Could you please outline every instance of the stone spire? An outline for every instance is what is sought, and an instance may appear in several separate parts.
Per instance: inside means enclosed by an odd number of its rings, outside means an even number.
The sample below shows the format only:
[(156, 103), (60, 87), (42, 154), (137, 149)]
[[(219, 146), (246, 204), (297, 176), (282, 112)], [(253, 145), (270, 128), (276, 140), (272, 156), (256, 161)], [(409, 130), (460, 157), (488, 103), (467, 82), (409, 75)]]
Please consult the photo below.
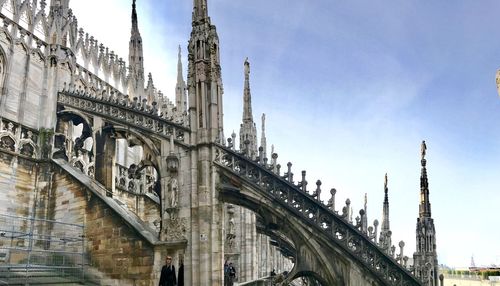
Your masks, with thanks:
[(182, 114), (187, 111), (186, 89), (186, 84), (183, 78), (182, 64), (181, 55), (181, 47), (179, 44), (178, 51), (178, 55), (177, 76), (177, 80), (175, 93), (176, 95), (176, 106), (178, 111)]
[[(189, 259), (190, 271), (193, 275), (186, 275), (186, 285), (221, 285), (222, 279), (215, 277), (213, 273), (222, 273), (224, 245), (215, 241), (223, 242), (224, 216), (223, 209), (218, 198), (217, 180), (211, 167), (216, 154), (216, 149), (213, 143), (224, 144), (223, 127), (223, 89), (220, 60), (219, 41), (215, 25), (211, 24), (206, 12), (206, 0), (194, 0), (193, 5), (193, 17), (191, 34), (188, 44), (188, 60), (187, 79), (190, 135), (189, 142), (193, 156), (189, 168), (196, 170), (196, 176), (192, 176), (189, 187), (190, 199), (186, 206), (187, 212), (179, 211), (179, 218), (185, 215), (191, 232), (200, 235), (203, 239), (192, 239), (186, 250), (185, 257), (203, 257), (203, 259)], [(202, 8), (204, 17), (198, 17), (200, 8)]]
[(436, 248), (435, 228), (433, 220), (431, 216), (431, 207), (429, 197), (429, 189), (426, 166), (426, 161), (425, 157), (427, 148), (425, 141), (422, 141), (421, 148), (421, 165), (420, 190), (420, 196), (419, 217), (417, 218), (416, 231), (416, 251), (413, 256), (414, 260), (414, 274), (427, 286), (435, 286), (439, 285), (438, 274), (438, 264)]
[(368, 223), (367, 210), (367, 193), (365, 193), (364, 198), (364, 206), (363, 211), (364, 209), (364, 215), (362, 217), (362, 228), (363, 232), (367, 232)]
[(427, 179), (426, 161), (425, 157), (427, 148), (425, 142), (426, 141), (422, 141), (421, 148), (421, 163), (422, 169), (421, 167), (420, 188), (420, 198), (419, 215), (422, 219), (422, 217), (431, 217), (431, 207), (429, 199), (428, 178)]
[(207, 0), (192, 0), (194, 1), (193, 8), (193, 22), (195, 22), (203, 20), (208, 19), (207, 2)]
[(388, 187), (388, 177), (386, 172), (384, 179), (384, 194), (383, 211), (383, 215), (381, 227), (380, 238), (379, 243), (382, 249), (383, 249), (388, 252), (389, 252), (390, 249), (392, 244), (391, 239), (391, 237), (392, 233), (390, 229), (389, 210)]
[(248, 62), (248, 58), (246, 58), (244, 64), (244, 97), (243, 118), (243, 122), (253, 122), (252, 106), (251, 101), (250, 83), (249, 81), (250, 67), (250, 63)]
[(250, 158), (254, 158), (257, 154), (257, 136), (256, 125), (253, 120), (250, 86), (249, 80), (250, 68), (250, 64), (247, 57), (244, 63), (244, 101), (242, 123), (240, 126), (240, 150), (243, 150)]
[(263, 158), (267, 158), (267, 140), (265, 134), (265, 115), (263, 112), (261, 119), (262, 123), (261, 130), (261, 147), (263, 147)]
[(187, 79), (189, 111), (190, 115), (190, 126), (192, 131), (203, 130), (204, 136), (200, 137), (198, 141), (202, 139), (208, 142), (218, 142), (222, 144), (224, 140), (223, 129), (223, 89), (221, 73), (219, 46), (219, 39), (216, 31), (216, 27), (210, 23), (210, 19), (206, 11), (207, 0), (194, 0), (193, 5), (193, 16), (192, 29), (188, 47), (188, 74)]
[[(131, 36), (129, 44), (129, 61), (130, 69), (129, 73), (130, 78), (129, 87), (129, 93), (133, 97), (142, 97), (144, 94), (144, 84), (145, 80), (144, 73), (143, 56), (142, 39), (138, 27), (138, 21), (136, 9), (136, 0), (133, 0), (132, 7), (132, 12), (131, 17), (132, 23), (131, 32)], [(147, 101), (151, 102), (155, 99), (149, 97)]]

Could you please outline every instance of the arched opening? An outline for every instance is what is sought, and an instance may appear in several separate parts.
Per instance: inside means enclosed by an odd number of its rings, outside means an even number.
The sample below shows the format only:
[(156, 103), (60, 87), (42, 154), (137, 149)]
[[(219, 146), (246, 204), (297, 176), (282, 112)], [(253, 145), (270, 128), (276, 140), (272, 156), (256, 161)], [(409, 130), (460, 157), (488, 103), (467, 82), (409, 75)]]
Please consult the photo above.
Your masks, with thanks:
[(4, 87), (5, 76), (6, 72), (6, 67), (7, 69), (5, 54), (2, 48), (0, 46), (0, 103), (3, 102), (4, 92), (5, 88)]
[(57, 120), (53, 155), (51, 156), (55, 159), (63, 159), (67, 161), (85, 174), (93, 177), (95, 168), (94, 167), (94, 156), (93, 152), (94, 141), (92, 135), (92, 130), (89, 121), (84, 115), (71, 111), (58, 111), (58, 120)]

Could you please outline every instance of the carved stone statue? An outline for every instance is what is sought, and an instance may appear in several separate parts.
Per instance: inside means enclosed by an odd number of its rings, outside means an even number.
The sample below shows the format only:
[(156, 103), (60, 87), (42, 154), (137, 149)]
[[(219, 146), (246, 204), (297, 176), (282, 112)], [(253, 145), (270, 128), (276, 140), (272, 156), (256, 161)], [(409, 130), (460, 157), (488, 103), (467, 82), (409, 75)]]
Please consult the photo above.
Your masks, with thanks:
[(427, 149), (425, 141), (422, 141), (421, 148), (421, 157), (422, 161), (424, 158), (425, 160), (426, 150)]
[(231, 216), (229, 220), (228, 224), (229, 222), (228, 234), (233, 235), (235, 235), (235, 227), (234, 218), (232, 217)]
[(167, 206), (171, 208), (173, 208), (177, 207), (178, 201), (178, 182), (176, 178), (175, 177), (170, 180), (168, 187), (167, 202)]
[(387, 189), (388, 182), (388, 178), (387, 173), (385, 173), (384, 184), (384, 189)]

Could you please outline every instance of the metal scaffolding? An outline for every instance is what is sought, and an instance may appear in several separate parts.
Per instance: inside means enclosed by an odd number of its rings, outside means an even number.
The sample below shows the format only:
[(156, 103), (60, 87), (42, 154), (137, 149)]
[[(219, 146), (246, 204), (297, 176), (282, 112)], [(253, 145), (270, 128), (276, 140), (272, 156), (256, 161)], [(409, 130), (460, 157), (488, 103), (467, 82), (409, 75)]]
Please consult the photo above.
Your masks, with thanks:
[(31, 218), (0, 214), (0, 285), (21, 285), (38, 284), (44, 281), (59, 283), (84, 283), (85, 252), (84, 225), (59, 222), (51, 220)]

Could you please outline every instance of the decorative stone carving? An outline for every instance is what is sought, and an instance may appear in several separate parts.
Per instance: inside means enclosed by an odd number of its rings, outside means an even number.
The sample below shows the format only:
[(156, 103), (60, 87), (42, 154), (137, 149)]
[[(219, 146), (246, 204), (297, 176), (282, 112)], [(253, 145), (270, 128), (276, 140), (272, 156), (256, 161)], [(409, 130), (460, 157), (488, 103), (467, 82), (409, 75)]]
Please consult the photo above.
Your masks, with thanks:
[(187, 222), (186, 218), (172, 218), (170, 219), (165, 221), (166, 239), (169, 240), (181, 240), (186, 239), (186, 236)]

